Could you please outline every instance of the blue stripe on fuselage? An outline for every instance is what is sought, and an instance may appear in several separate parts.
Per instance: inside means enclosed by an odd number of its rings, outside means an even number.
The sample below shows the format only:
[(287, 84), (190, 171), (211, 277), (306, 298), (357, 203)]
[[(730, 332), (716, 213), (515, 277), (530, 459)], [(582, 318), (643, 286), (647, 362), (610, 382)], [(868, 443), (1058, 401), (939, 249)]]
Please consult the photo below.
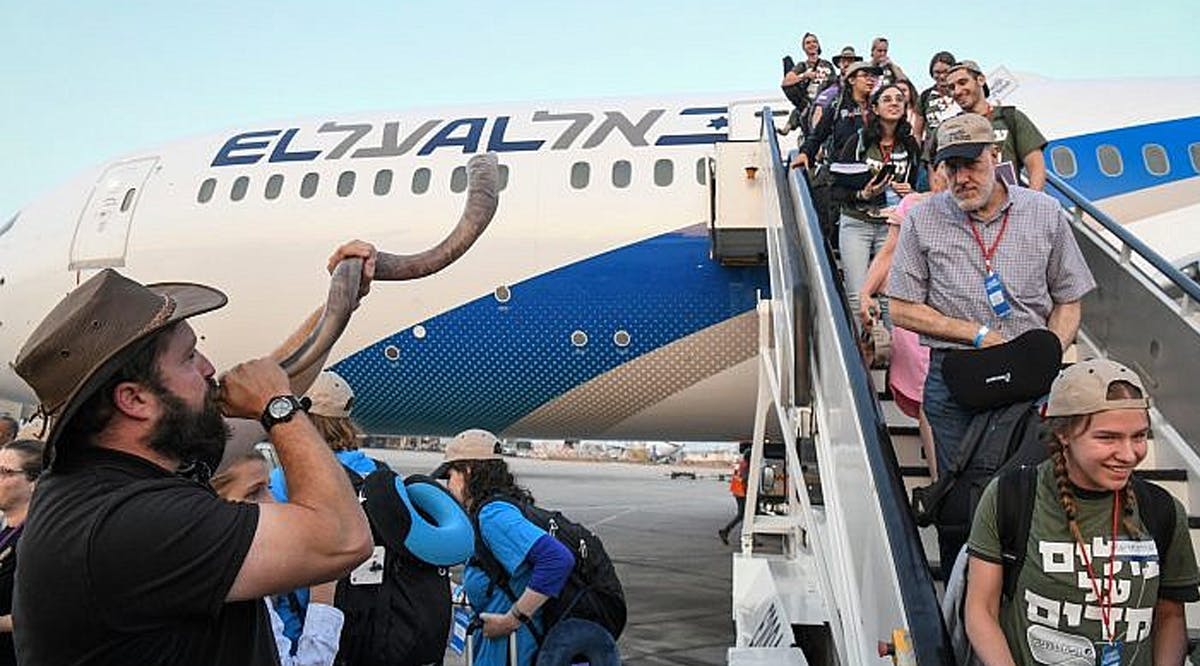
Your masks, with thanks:
[[(639, 356), (756, 307), (756, 291), (768, 292), (766, 268), (726, 268), (709, 258), (710, 240), (704, 227), (661, 235), (589, 258), (511, 286), (511, 299), (503, 304), (490, 294), (422, 322), (425, 338), (417, 339), (410, 327), (353, 354), (332, 367), (357, 389), (354, 417), (368, 431), (415, 434), (440, 434), (471, 426), (500, 431), (548, 401)], [(628, 331), (630, 342), (626, 348), (614, 345), (613, 335), (618, 330)], [(580, 330), (588, 336), (586, 346), (572, 346), (572, 333)]]
[[(1047, 168), (1052, 169), (1090, 200), (1098, 200), (1130, 193), (1160, 185), (1197, 177), (1200, 155), (1194, 161), (1191, 154), (1191, 146), (1200, 142), (1200, 117), (1191, 117), (1068, 137), (1049, 142), (1044, 152)], [(1143, 156), (1144, 146), (1155, 144), (1166, 150), (1170, 171), (1160, 176), (1152, 175), (1147, 168)], [(1111, 176), (1101, 172), (1097, 150), (1102, 146), (1113, 146), (1120, 152), (1123, 168), (1119, 175)], [(1053, 167), (1054, 147), (1063, 146), (1073, 151), (1077, 170), (1075, 175), (1066, 178)]]

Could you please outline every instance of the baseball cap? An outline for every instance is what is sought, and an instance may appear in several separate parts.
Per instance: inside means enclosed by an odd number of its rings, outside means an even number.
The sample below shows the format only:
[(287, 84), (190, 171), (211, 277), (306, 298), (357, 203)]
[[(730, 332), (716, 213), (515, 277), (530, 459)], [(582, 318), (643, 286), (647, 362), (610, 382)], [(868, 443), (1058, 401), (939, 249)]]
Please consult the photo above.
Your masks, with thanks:
[[(974, 74), (979, 75), (986, 76), (976, 61), (967, 59), (953, 63), (947, 71), (947, 76), (955, 71), (959, 69), (965, 69)], [(983, 89), (984, 97), (990, 97), (990, 89), (985, 79)]]
[(982, 69), (977, 62), (968, 59), (953, 63), (947, 73), (950, 73), (958, 69), (966, 69), (971, 72), (982, 75), (983, 73)]
[(937, 132), (937, 151), (933, 162), (937, 164), (947, 159), (957, 157), (975, 159), (989, 146), (993, 144), (995, 135), (990, 121), (981, 115), (972, 113), (965, 113), (940, 123)]
[[(1116, 409), (1148, 409), (1150, 405), (1149, 395), (1137, 373), (1118, 363), (1107, 359), (1092, 359), (1077, 363), (1061, 371), (1053, 382), (1045, 412), (1046, 417), (1085, 415)], [(1116, 381), (1129, 382), (1143, 394), (1141, 398), (1107, 398), (1109, 387)]]
[(305, 395), (312, 402), (308, 413), (331, 418), (348, 418), (352, 410), (355, 396), (353, 391), (347, 382), (339, 375), (332, 371), (327, 370), (320, 373)]
[(445, 446), (444, 461), (429, 475), (436, 479), (443, 479), (448, 478), (450, 467), (452, 463), (465, 460), (486, 460), (501, 459), (499, 439), (491, 432), (481, 429), (469, 429), (458, 434)]

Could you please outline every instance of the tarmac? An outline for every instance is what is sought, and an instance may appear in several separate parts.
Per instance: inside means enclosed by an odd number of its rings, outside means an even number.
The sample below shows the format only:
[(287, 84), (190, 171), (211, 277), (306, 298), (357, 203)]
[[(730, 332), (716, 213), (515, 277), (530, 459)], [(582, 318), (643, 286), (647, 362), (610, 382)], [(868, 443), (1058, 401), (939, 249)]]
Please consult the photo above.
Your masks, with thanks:
[[(629, 666), (726, 664), (726, 650), (734, 644), (734, 631), (731, 613), (732, 555), (735, 547), (723, 545), (716, 533), (734, 514), (735, 506), (726, 482), (716, 477), (726, 470), (610, 462), (555, 461), (526, 458), (506, 458), (519, 483), (531, 490), (540, 506), (557, 510), (592, 529), (602, 540), (623, 584), (628, 607), (628, 624), (619, 642), (623, 664)], [(441, 453), (370, 449), (367, 454), (385, 461), (401, 474), (428, 473), (441, 461)], [(697, 471), (697, 479), (671, 478), (671, 471)], [(463, 664), (462, 658), (448, 651), (446, 665)]]

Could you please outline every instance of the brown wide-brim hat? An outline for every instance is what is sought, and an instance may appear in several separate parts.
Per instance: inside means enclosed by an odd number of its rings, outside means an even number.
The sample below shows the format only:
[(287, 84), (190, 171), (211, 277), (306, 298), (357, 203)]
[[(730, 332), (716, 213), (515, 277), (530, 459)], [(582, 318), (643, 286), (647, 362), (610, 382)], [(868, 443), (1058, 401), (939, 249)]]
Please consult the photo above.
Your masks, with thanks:
[(152, 335), (183, 320), (224, 306), (228, 300), (222, 292), (207, 286), (189, 283), (163, 283), (143, 285), (111, 269), (105, 269), (83, 283), (56, 305), (27, 339), (12, 366), (16, 372), (34, 389), (49, 427), (46, 439), (47, 460), (63, 429), (83, 403), (137, 353)]

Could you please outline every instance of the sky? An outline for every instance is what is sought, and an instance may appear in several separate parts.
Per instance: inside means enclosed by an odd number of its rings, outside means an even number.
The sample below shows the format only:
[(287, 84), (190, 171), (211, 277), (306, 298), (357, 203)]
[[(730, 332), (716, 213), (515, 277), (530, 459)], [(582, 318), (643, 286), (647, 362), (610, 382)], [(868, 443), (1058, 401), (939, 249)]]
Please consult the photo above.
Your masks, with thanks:
[(1194, 38), (1200, 3), (1058, 0), (990, 2), (841, 2), (609, 0), (605, 2), (455, 0), (451, 2), (385, 1), (371, 2), (158, 1), (0, 0), (0, 222), (78, 171), (130, 151), (187, 136), (280, 119), (443, 104), (778, 90), (782, 55), (800, 56), (799, 37), (810, 29), (820, 37), (827, 59), (848, 43), (864, 54), (876, 34), (890, 37), (891, 55), (924, 89), (930, 55), (943, 48), (990, 69), (1000, 66), (1056, 78), (1200, 76), (1200, 41)]

